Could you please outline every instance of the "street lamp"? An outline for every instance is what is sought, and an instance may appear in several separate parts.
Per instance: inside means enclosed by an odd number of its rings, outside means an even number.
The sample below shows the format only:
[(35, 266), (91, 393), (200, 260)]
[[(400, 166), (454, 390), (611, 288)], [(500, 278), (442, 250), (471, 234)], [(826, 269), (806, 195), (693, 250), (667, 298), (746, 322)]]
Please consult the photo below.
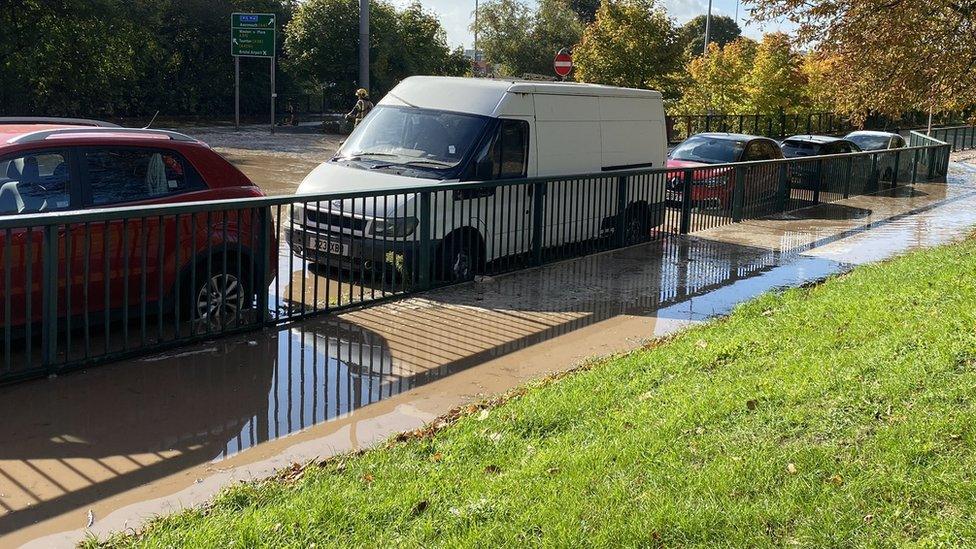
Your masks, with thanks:
[(369, 0), (360, 0), (359, 41), (359, 87), (369, 90)]
[(712, 0), (709, 0), (706, 21), (704, 42), (703, 55), (707, 55), (710, 37), (710, 30), (712, 10)]
[(477, 76), (480, 71), (480, 67), (478, 63), (478, 28), (479, 6), (479, 0), (475, 0), (475, 10), (474, 33), (473, 57), (474, 65), (474, 75)]

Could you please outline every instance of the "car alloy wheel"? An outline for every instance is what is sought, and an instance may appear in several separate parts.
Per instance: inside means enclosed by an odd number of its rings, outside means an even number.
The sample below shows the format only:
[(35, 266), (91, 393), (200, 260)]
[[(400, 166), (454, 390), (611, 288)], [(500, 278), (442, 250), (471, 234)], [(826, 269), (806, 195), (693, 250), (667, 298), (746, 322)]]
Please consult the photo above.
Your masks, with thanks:
[(232, 274), (219, 273), (214, 275), (202, 285), (196, 295), (194, 306), (194, 316), (196, 320), (204, 323), (215, 329), (219, 330), (232, 325), (240, 320), (244, 302), (244, 295), (243, 286), (236, 276)]

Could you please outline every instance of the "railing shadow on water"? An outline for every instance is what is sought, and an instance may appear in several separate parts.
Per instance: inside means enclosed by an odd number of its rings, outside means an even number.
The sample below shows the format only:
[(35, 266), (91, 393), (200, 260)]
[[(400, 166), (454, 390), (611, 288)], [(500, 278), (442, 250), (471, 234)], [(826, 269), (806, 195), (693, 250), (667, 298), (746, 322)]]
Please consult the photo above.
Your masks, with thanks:
[(911, 148), (855, 154), (672, 169), (663, 168), (560, 177), (436, 184), (393, 190), (378, 190), (107, 209), (0, 217), (0, 383), (59, 373), (103, 362), (144, 355), (244, 331), (287, 324), (319, 315), (359, 308), (442, 287), (480, 275), (496, 275), (682, 235), (858, 195), (876, 193), (921, 181), (945, 181), (950, 145), (913, 132)]

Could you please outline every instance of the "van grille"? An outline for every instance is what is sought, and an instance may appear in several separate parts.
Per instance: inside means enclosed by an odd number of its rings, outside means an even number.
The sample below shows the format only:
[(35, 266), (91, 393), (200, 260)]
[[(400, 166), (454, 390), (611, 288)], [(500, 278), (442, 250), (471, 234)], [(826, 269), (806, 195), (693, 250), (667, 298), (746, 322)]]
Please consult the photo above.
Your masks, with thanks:
[(337, 214), (333, 212), (325, 212), (310, 208), (305, 210), (305, 217), (307, 221), (318, 225), (322, 225), (356, 231), (364, 231), (366, 227), (367, 223), (366, 219)]

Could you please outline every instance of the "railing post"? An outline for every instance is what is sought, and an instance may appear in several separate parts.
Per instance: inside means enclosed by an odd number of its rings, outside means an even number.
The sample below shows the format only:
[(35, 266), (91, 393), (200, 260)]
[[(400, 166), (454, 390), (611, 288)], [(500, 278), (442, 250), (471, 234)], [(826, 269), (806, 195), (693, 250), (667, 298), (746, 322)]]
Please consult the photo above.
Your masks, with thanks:
[(616, 247), (623, 247), (627, 244), (625, 234), (627, 218), (626, 220), (626, 212), (628, 196), (627, 195), (627, 176), (621, 176), (617, 178), (617, 213), (616, 217), (615, 242)]
[(896, 149), (894, 162), (890, 184), (891, 189), (892, 188), (896, 187), (899, 178), (900, 162), (901, 151)]
[(735, 166), (735, 185), (733, 193), (732, 208), (732, 221), (737, 222), (741, 221), (743, 217), (743, 209), (745, 186), (745, 176), (746, 166)]
[(880, 175), (878, 167), (878, 154), (880, 154), (876, 152), (872, 154), (871, 176), (872, 186), (869, 192), (876, 192), (879, 190), (880, 182)]
[(707, 114), (705, 116), (705, 131), (708, 132), (711, 130), (711, 115)]
[(821, 158), (817, 160), (816, 174), (816, 184), (813, 195), (813, 204), (815, 205), (820, 204), (820, 197), (823, 180), (823, 159)]
[[(418, 268), (419, 268), (418, 281), (421, 291), (430, 288), (431, 264), (431, 191), (424, 191), (420, 193), (420, 209), (418, 217), (419, 233)], [(491, 253), (487, 249), (485, 253)]]
[(693, 169), (685, 169), (683, 174), (682, 183), (682, 198), (680, 224), (680, 234), (686, 234), (690, 233), (691, 221), (693, 174)]
[[(58, 304), (57, 300), (58, 280), (58, 226), (52, 224), (44, 227), (42, 238), (43, 247), (42, 266), (42, 362), (43, 366), (49, 369), (53, 369), (57, 353)], [(27, 345), (31, 344), (28, 340)]]
[(547, 188), (547, 182), (533, 183), (533, 200), (532, 243), (533, 265), (542, 265), (543, 238), (545, 207), (545, 195)]
[(935, 164), (937, 148), (930, 145), (926, 150), (928, 163), (927, 181), (932, 181), (935, 176)]
[(914, 148), (913, 153), (911, 173), (911, 185), (914, 186), (917, 180), (917, 173), (919, 157), (919, 150)]
[(789, 165), (787, 161), (782, 161), (780, 166), (779, 181), (777, 192), (777, 200), (780, 212), (786, 212), (788, 205), (788, 198), (790, 193), (789, 188)]
[[(269, 286), (271, 282), (269, 275), (271, 271), (270, 246), (273, 239), (271, 232), (272, 225), (270, 207), (261, 207), (258, 211), (258, 234), (256, 256), (252, 268), (257, 267), (257, 272), (255, 277), (257, 297), (257, 309), (259, 317), (256, 321), (262, 325), (273, 320), (274, 315), (269, 315)], [(288, 222), (295, 223), (290, 218)], [(190, 237), (195, 239), (196, 235)]]
[(843, 198), (845, 199), (849, 198), (850, 194), (850, 188), (853, 170), (854, 162), (854, 157), (848, 157), (847, 169), (846, 169)]

